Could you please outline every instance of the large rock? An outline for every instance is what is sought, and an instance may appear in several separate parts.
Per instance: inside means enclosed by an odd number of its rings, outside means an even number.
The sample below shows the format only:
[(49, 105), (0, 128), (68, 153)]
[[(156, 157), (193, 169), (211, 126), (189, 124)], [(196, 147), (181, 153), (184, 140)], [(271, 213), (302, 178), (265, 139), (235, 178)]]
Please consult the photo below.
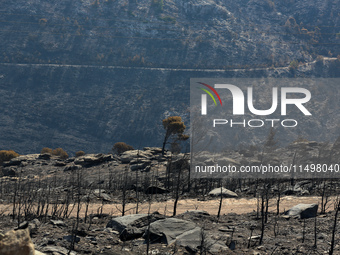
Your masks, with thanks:
[(176, 240), (176, 238), (184, 233), (194, 229), (196, 228), (196, 224), (192, 222), (174, 218), (170, 218), (166, 219), (160, 220), (154, 222), (150, 224), (150, 239), (153, 241), (158, 241), (163, 243), (170, 244), (174, 241)]
[(189, 161), (185, 156), (182, 156), (182, 157), (169, 162), (168, 161), (167, 167), (167, 171), (169, 172), (173, 172), (182, 171), (186, 169), (189, 169), (190, 166)]
[(94, 194), (96, 198), (102, 199), (104, 201), (108, 201), (108, 202), (112, 201), (112, 200), (111, 196), (107, 194), (105, 190), (101, 189), (102, 190), (96, 189), (93, 191), (93, 195)]
[(35, 255), (46, 255), (46, 254), (39, 251), (35, 250)]
[(0, 236), (0, 254), (3, 255), (34, 255), (35, 253), (34, 246), (31, 240), (29, 232), (29, 229), (23, 229), (21, 230), (12, 230), (8, 232), (4, 235)]
[(297, 182), (294, 187), (294, 191), (301, 192), (304, 190), (311, 190), (313, 187), (313, 185), (311, 181), (309, 180), (305, 180), (303, 181)]
[(77, 253), (73, 251), (72, 250), (69, 254), (69, 250), (63, 247), (55, 246), (46, 246), (40, 249), (47, 254), (60, 255), (76, 255)]
[(145, 164), (145, 166), (146, 166), (151, 164), (151, 160), (147, 159), (143, 158), (145, 159), (136, 158), (138, 159), (134, 159), (130, 161), (131, 166), (132, 165), (137, 164)]
[(182, 246), (191, 251), (196, 252), (198, 247), (201, 245), (202, 241), (202, 235), (203, 237), (202, 229), (199, 227), (195, 227), (194, 229), (187, 231), (181, 234), (174, 239), (170, 244), (177, 242), (176, 243), (176, 244)]
[(197, 253), (202, 246), (204, 250), (208, 250), (210, 253), (215, 254), (225, 254), (225, 252), (229, 250), (228, 246), (227, 246), (222, 242), (213, 240), (208, 234), (199, 227), (197, 227), (194, 229), (186, 232), (178, 236), (174, 242), (173, 240), (173, 244), (175, 242), (176, 244), (186, 248), (188, 250), (194, 252), (192, 253)]
[(201, 217), (210, 216), (210, 215), (207, 211), (201, 210), (189, 210), (179, 215), (191, 217)]
[(222, 187), (222, 191), (221, 192), (221, 188), (216, 188), (209, 192), (209, 195), (215, 197), (221, 196), (221, 193), (223, 197), (230, 198), (234, 198), (239, 196), (234, 192), (229, 190)]
[(164, 218), (165, 217), (159, 214), (154, 213), (149, 215), (147, 214), (135, 214), (129, 215), (113, 218), (109, 221), (106, 227), (111, 228), (119, 232), (121, 240), (129, 240), (141, 237), (144, 233), (149, 223), (151, 223)]
[(50, 220), (51, 224), (56, 225), (54, 226), (65, 227), (66, 225), (63, 221), (59, 220), (51, 220), (51, 222)]
[(318, 205), (316, 204), (298, 204), (287, 211), (285, 214), (289, 216), (296, 217), (300, 217), (301, 219), (305, 219), (315, 217), (317, 216)]
[(219, 159), (217, 163), (219, 164), (217, 165), (223, 166), (234, 165), (236, 166), (240, 165), (240, 162), (230, 158), (226, 157), (223, 157)]
[(132, 150), (128, 150), (130, 151), (125, 151), (125, 152), (121, 154), (120, 159), (122, 163), (129, 163), (134, 159), (142, 159), (149, 158), (153, 157), (153, 155), (150, 151)]
[(207, 243), (206, 245), (210, 253), (215, 254), (224, 254), (229, 250), (230, 250), (228, 246), (226, 246), (223, 242), (219, 241), (215, 241), (209, 238), (207, 239)]
[(141, 228), (131, 227), (127, 227), (121, 232), (119, 236), (122, 241), (124, 241), (136, 239), (142, 237), (145, 232), (146, 228), (145, 227)]
[[(142, 170), (144, 169), (151, 164), (151, 161), (149, 160), (133, 160), (130, 162), (131, 166), (130, 167), (131, 171)], [(140, 163), (136, 163), (132, 161), (140, 161)]]
[(17, 166), (21, 164), (23, 162), (29, 162), (36, 161), (38, 158), (40, 154), (30, 154), (26, 155), (22, 155), (12, 159), (10, 161), (6, 162), (4, 162), (4, 166)]
[(144, 147), (143, 149), (144, 151), (148, 151), (153, 154), (161, 154), (162, 150), (162, 148), (158, 147)]
[(13, 167), (4, 167), (3, 169), (2, 167), (2, 172), (4, 176), (15, 177), (17, 174), (17, 169)]
[(104, 162), (111, 161), (113, 158), (111, 154), (103, 154), (99, 153), (101, 154), (88, 154), (79, 157), (74, 160), (74, 164), (79, 165), (86, 167), (88, 167), (100, 164)]
[(210, 251), (214, 254), (227, 251), (229, 248), (221, 242), (214, 241), (208, 234), (199, 227), (197, 227), (195, 223), (188, 221), (172, 218), (168, 218), (170, 219), (160, 220), (155, 222), (150, 225), (150, 237), (153, 242), (161, 242), (170, 245), (175, 244), (184, 247), (189, 251), (196, 253), (202, 245), (206, 246), (204, 248)]
[(67, 171), (71, 171), (81, 169), (82, 167), (81, 165), (77, 165), (73, 163), (69, 163), (71, 164), (67, 164), (64, 169), (65, 173)]
[(34, 235), (38, 233), (38, 230), (41, 224), (39, 220), (37, 219), (33, 219), (33, 220), (29, 222), (25, 221), (20, 224), (15, 230), (20, 229), (24, 229), (28, 228), (31, 235)]
[(119, 217), (113, 218), (109, 221), (106, 227), (109, 228), (111, 228), (120, 232), (122, 232), (125, 228), (129, 226), (133, 226), (135, 227), (139, 226), (141, 227), (145, 225), (144, 223), (147, 218), (148, 214), (130, 214), (132, 215), (127, 215)]

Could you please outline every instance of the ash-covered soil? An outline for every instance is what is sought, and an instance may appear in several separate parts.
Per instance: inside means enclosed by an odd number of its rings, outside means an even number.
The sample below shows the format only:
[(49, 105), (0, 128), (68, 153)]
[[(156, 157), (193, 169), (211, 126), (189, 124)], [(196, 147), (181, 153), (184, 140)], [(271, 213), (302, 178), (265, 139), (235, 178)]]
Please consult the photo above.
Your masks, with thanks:
[[(46, 154), (34, 154), (21, 156), (4, 163), (0, 183), (0, 229), (2, 233), (15, 228), (29, 228), (36, 250), (49, 254), (77, 254), (147, 254), (192, 254), (327, 254), (331, 246), (334, 226), (336, 197), (339, 192), (338, 182), (334, 180), (315, 179), (305, 180), (260, 180), (206, 179), (190, 180), (188, 173), (187, 155), (183, 154), (176, 156), (169, 154), (161, 155), (159, 148), (147, 148), (142, 151), (130, 151), (118, 156), (107, 154), (87, 155), (75, 158), (62, 159)], [(213, 190), (222, 186), (226, 188), (220, 212), (220, 217), (217, 216), (221, 198), (213, 195)], [(335, 228), (334, 254), (340, 254), (340, 247), (337, 240), (340, 236), (339, 230)], [(299, 204), (307, 204), (308, 208), (302, 209), (296, 213), (290, 208)], [(242, 154), (234, 153), (229, 156), (235, 160)], [(176, 204), (176, 215), (173, 217)], [(312, 150), (308, 150), (313, 157)]]
[[(317, 248), (313, 247), (314, 243), (314, 230), (315, 218), (303, 220), (295, 218), (287, 218), (270, 214), (264, 235), (263, 242), (260, 246), (259, 241), (261, 230), (261, 220), (256, 218), (256, 213), (240, 214), (232, 213), (221, 216), (219, 221), (215, 215), (207, 215), (192, 213), (184, 213), (175, 217), (193, 222), (203, 229), (205, 237), (210, 238), (216, 242), (221, 242), (232, 248), (226, 251), (206, 254), (324, 254), (330, 247), (332, 226), (335, 213), (331, 212), (324, 215), (318, 215), (316, 219), (317, 235)], [(142, 237), (133, 240), (123, 241), (120, 239), (119, 232), (105, 227), (112, 216), (104, 215), (93, 215), (91, 222), (84, 223), (84, 218), (80, 219), (76, 238), (79, 240), (75, 245), (74, 251), (78, 254), (146, 254), (147, 245), (146, 240)], [(71, 238), (73, 228), (76, 221), (74, 217), (63, 219), (59, 224), (54, 225), (50, 217), (40, 219), (35, 229), (31, 230), (31, 236), (37, 250), (42, 251), (48, 254), (65, 254), (72, 244), (66, 239)], [(184, 247), (151, 242), (149, 252), (149, 254), (196, 254)], [(1, 229), (3, 232), (17, 227), (17, 220), (12, 220), (10, 216), (3, 216), (0, 219)], [(339, 245), (336, 245), (336, 249), (334, 254), (339, 254), (340, 250)], [(59, 249), (59, 253), (52, 253), (54, 249)], [(339, 234), (337, 230), (337, 239), (339, 238)], [(197, 254), (201, 254), (198, 249)]]

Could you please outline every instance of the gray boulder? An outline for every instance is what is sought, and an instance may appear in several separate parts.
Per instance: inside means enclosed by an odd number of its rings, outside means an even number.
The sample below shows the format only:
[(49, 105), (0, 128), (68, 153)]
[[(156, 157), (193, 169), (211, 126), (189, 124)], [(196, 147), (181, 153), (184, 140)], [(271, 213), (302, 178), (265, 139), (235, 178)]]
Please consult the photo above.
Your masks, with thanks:
[(86, 167), (88, 167), (100, 164), (104, 162), (111, 161), (113, 158), (111, 154), (103, 154), (99, 153), (101, 154), (88, 154), (79, 157), (74, 160), (74, 164), (79, 165)]
[(231, 158), (225, 157), (220, 158), (217, 162), (219, 164), (217, 165), (224, 166), (232, 165), (236, 166), (240, 165), (240, 162)]
[(15, 167), (4, 167), (3, 169), (2, 167), (2, 172), (4, 176), (13, 177), (15, 177), (17, 175), (17, 171)]
[(61, 167), (65, 167), (67, 164), (65, 162), (61, 161), (56, 161), (54, 164), (54, 166)]
[(201, 210), (189, 210), (185, 212), (179, 215), (181, 216), (185, 216), (190, 218), (191, 217), (201, 218), (203, 217), (210, 216), (210, 215), (207, 211)]
[(67, 164), (64, 169), (64, 172), (69, 171), (77, 170), (82, 168), (82, 167), (81, 165), (77, 165), (73, 163), (69, 163), (71, 164)]
[(22, 155), (15, 158), (12, 158), (10, 161), (6, 162), (3, 163), (4, 166), (17, 166), (23, 163), (24, 162), (29, 162), (36, 161), (40, 154), (30, 154), (26, 155)]
[(149, 164), (150, 163), (137, 163), (139, 164), (134, 164), (130, 166), (131, 171), (142, 170), (146, 168)]
[(147, 219), (148, 214), (130, 214), (132, 215), (127, 215), (119, 217), (113, 218), (109, 221), (106, 227), (107, 228), (111, 228), (120, 232), (121, 232), (126, 228), (130, 226), (137, 227), (142, 227), (146, 225), (148, 223), (144, 224)]
[(119, 235), (121, 240), (124, 241), (136, 239), (142, 237), (145, 232), (145, 227), (141, 228), (131, 227), (127, 227)]
[(146, 167), (146, 165), (150, 165), (151, 164), (151, 160), (147, 159), (140, 159), (136, 158), (138, 159), (134, 159), (130, 161), (131, 166), (132, 165), (137, 164), (144, 164)]
[(25, 221), (20, 224), (17, 228), (14, 229), (16, 230), (20, 229), (24, 229), (28, 228), (29, 230), (31, 235), (39, 233), (38, 232), (38, 230), (41, 224), (39, 220), (37, 219), (33, 219), (33, 220), (29, 222)]
[(190, 165), (188, 159), (186, 157), (182, 156), (183, 157), (177, 157), (179, 158), (172, 161), (168, 162), (167, 167), (167, 171), (170, 172), (176, 172), (181, 170), (189, 169)]
[(158, 147), (144, 147), (143, 150), (146, 151), (150, 151), (150, 153), (155, 154), (160, 154), (162, 152), (162, 148)]
[(303, 181), (297, 182), (293, 188), (293, 189), (296, 193), (300, 193), (301, 195), (306, 193), (306, 191), (308, 192), (312, 189), (313, 185), (311, 181), (308, 180), (306, 181), (307, 180)]
[(35, 250), (35, 255), (46, 255), (46, 254), (39, 251)]
[(175, 242), (176, 238), (184, 233), (194, 229), (196, 228), (196, 224), (192, 222), (174, 218), (170, 218), (166, 219), (160, 220), (154, 222), (150, 224), (150, 239), (153, 241), (157, 241), (162, 243), (171, 244), (174, 240)]
[(42, 252), (47, 253), (45, 254), (62, 255), (68, 255), (68, 254), (72, 255), (76, 255), (77, 253), (73, 251), (69, 252), (69, 250), (63, 247), (55, 246), (46, 246), (41, 248)]
[(159, 214), (154, 213), (149, 215), (147, 214), (135, 214), (129, 215), (113, 218), (109, 221), (106, 227), (107, 228), (111, 228), (119, 232), (121, 240), (126, 241), (124, 240), (129, 240), (137, 238), (142, 237), (149, 223), (151, 223), (164, 218), (165, 217)]
[(150, 237), (152, 241), (165, 243), (169, 245), (175, 244), (184, 247), (189, 251), (196, 253), (203, 244), (204, 248), (213, 253), (213, 254), (230, 250), (227, 246), (221, 242), (215, 241), (204, 231), (199, 227), (197, 227), (195, 223), (188, 221), (172, 218), (168, 218), (168, 219), (156, 221), (150, 225)]
[(28, 228), (25, 229), (13, 230), (12, 230), (3, 235), (0, 235), (0, 254), (3, 255), (30, 255), (34, 254), (34, 245), (31, 240)]
[(228, 246), (226, 246), (223, 242), (219, 241), (215, 241), (211, 239), (208, 239), (207, 242), (207, 247), (210, 253), (215, 254), (224, 254), (229, 250), (230, 250)]
[(66, 225), (63, 221), (59, 220), (51, 220), (51, 222), (50, 220), (51, 224), (56, 225), (54, 226), (65, 227)]
[(153, 155), (150, 151), (132, 150), (128, 150), (130, 151), (125, 151), (125, 152), (121, 154), (120, 159), (122, 163), (129, 163), (134, 159), (144, 159), (152, 157)]
[(181, 234), (174, 239), (170, 244), (175, 243), (180, 246), (184, 247), (189, 250), (195, 252), (197, 252), (198, 247), (201, 246), (202, 242), (202, 236), (204, 236), (201, 228), (199, 227), (195, 227), (194, 229), (187, 231), (182, 234)]
[(110, 201), (108, 202), (112, 201), (112, 200), (111, 196), (107, 194), (105, 190), (101, 189), (102, 190), (96, 189), (93, 192), (93, 193), (98, 199), (102, 199), (104, 201)]
[(316, 204), (298, 204), (287, 211), (285, 214), (286, 215), (294, 217), (300, 217), (301, 219), (305, 219), (315, 217), (317, 216), (318, 205)]
[(221, 196), (222, 193), (223, 198), (224, 197), (229, 198), (234, 198), (239, 196), (234, 192), (224, 188), (222, 188), (222, 192), (221, 192), (221, 188), (216, 188), (209, 192), (209, 194), (210, 196), (215, 197)]

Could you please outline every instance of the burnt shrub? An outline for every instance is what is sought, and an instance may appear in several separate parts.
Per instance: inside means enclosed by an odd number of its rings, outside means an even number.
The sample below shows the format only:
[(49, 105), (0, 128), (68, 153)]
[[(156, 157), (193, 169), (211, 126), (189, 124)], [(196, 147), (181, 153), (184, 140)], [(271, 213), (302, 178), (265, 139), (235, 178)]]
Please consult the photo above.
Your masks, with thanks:
[(77, 151), (75, 154), (76, 157), (84, 156), (86, 153), (83, 151)]
[(60, 157), (62, 159), (67, 159), (69, 157), (66, 151), (65, 151), (61, 148), (57, 148), (52, 150), (51, 148), (45, 147), (41, 150), (41, 152), (39, 153), (44, 154), (51, 154), (51, 155)]
[(0, 163), (4, 162), (5, 161), (10, 161), (11, 159), (19, 156), (19, 154), (12, 150), (1, 150), (0, 153)]
[(42, 154), (46, 154), (47, 153), (52, 154), (52, 149), (47, 147), (44, 147), (41, 151), (40, 153)]
[(115, 143), (112, 149), (115, 154), (120, 154), (124, 152), (129, 150), (133, 150), (134, 149), (133, 147), (129, 145), (124, 142), (119, 142)]
[(52, 151), (52, 155), (58, 156), (62, 159), (66, 159), (68, 158), (68, 154), (61, 148), (57, 148)]

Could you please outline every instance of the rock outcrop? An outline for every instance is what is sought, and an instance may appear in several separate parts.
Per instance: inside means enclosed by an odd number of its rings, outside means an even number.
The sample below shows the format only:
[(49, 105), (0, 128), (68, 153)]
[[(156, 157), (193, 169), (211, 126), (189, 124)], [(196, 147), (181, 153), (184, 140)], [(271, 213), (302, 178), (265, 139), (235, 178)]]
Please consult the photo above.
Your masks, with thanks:
[(4, 235), (0, 236), (0, 254), (3, 255), (34, 255), (35, 253), (34, 245), (31, 240), (29, 230), (27, 227), (26, 229), (12, 230), (8, 232)]
[(153, 222), (158, 221), (156, 220), (164, 219), (164, 216), (154, 213), (149, 215), (147, 214), (135, 214), (129, 215), (113, 218), (109, 221), (106, 227), (111, 228), (119, 232), (121, 240), (128, 240), (137, 238), (143, 236), (147, 226)]
[(316, 204), (298, 204), (287, 211), (285, 214), (289, 216), (295, 217), (299, 217), (302, 219), (306, 219), (314, 217), (318, 216), (317, 215), (318, 205)]
[(230, 198), (235, 198), (239, 196), (234, 192), (222, 187), (222, 191), (221, 188), (216, 188), (212, 190), (209, 192), (209, 196), (216, 197), (220, 196), (222, 195), (223, 197)]

